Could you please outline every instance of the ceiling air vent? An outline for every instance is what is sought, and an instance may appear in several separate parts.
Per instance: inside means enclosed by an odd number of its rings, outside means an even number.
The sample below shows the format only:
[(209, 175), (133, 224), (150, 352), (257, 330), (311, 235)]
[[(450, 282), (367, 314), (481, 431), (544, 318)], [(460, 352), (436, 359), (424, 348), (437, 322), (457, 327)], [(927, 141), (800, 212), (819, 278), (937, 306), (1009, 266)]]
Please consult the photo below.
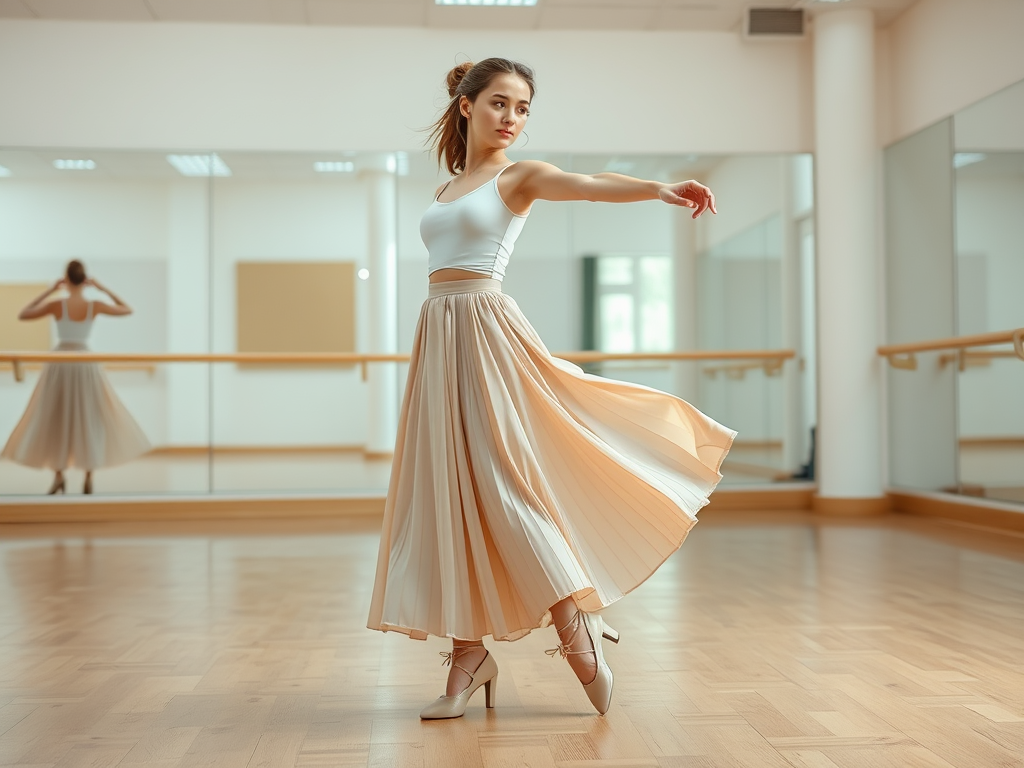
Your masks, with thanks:
[(775, 8), (748, 8), (745, 15), (743, 34), (745, 38), (762, 40), (773, 39), (789, 40), (803, 38), (805, 34), (805, 20), (803, 8), (794, 10)]

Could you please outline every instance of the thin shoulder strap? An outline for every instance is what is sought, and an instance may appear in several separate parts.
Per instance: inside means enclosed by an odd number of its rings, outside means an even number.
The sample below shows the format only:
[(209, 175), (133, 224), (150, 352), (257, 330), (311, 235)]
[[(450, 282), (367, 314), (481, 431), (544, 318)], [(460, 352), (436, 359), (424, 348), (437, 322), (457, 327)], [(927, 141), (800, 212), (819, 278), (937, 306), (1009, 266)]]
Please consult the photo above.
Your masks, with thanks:
[(447, 182), (443, 186), (438, 192), (435, 197), (435, 202), (439, 202), (439, 197), (447, 188), (454, 179), (454, 177)]
[(498, 179), (502, 174), (502, 173), (510, 167), (515, 164), (514, 162), (507, 165), (500, 170), (494, 177), (494, 181), (496, 184)]

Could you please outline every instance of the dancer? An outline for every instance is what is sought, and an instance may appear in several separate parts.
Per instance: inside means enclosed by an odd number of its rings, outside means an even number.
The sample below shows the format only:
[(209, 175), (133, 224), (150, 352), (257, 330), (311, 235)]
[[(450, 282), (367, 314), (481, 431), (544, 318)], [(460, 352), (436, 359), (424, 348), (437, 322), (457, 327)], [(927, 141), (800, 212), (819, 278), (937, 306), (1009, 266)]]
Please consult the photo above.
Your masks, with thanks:
[[(85, 470), (83, 493), (92, 494), (93, 470), (124, 463), (147, 452), (150, 446), (144, 434), (115, 393), (98, 363), (52, 363), (45, 366), (24, 414), (12, 433), (0, 457), (31, 467), (53, 469), (56, 475), (48, 494), (65, 493), (64, 470), (73, 466)], [(65, 276), (20, 311), (19, 320), (33, 320), (49, 315), (55, 317), (58, 333), (57, 351), (84, 351), (96, 315), (126, 316), (132, 313), (131, 308), (110, 290), (94, 279), (87, 278), (84, 265), (74, 259), (67, 265)], [(107, 294), (114, 304), (86, 300), (82, 295), (85, 287), (93, 287)], [(67, 298), (47, 301), (48, 297), (62, 288), (68, 292)]]
[(552, 355), (501, 285), (514, 244), (535, 200), (628, 202), (654, 199), (693, 209), (693, 219), (716, 206), (713, 194), (695, 180), (671, 185), (604, 172), (592, 176), (568, 173), (540, 161), (509, 162), (505, 153), (523, 130), (534, 94), (534, 73), (521, 63), (495, 58), (455, 67), (446, 77), (450, 103), (433, 127), (431, 145), (454, 178), (438, 189), (421, 222), (421, 235), (429, 253), (429, 293), (419, 318), (399, 424), (368, 626), (424, 639), (429, 635), (453, 639), (452, 651), (441, 653), (450, 667), (446, 693), (420, 712), (423, 720), (461, 717), (472, 694), (484, 685), (488, 708), (494, 705), (498, 667), (481, 639), (514, 640), (554, 622), (560, 643), (548, 653), (566, 657), (599, 714), (610, 707), (613, 677), (603, 655), (602, 640), (619, 640), (598, 612), (644, 582), (682, 543), (721, 477), (719, 469), (736, 435), (680, 399), (646, 387), (595, 377)]

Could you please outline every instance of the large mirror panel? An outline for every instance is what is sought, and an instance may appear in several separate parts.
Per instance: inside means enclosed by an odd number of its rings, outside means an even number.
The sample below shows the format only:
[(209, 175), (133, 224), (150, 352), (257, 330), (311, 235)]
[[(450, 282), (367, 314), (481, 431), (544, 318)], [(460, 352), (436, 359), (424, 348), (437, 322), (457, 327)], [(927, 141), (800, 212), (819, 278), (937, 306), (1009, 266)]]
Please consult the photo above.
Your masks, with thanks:
[[(98, 318), (87, 345), (93, 352), (128, 356), (100, 363), (110, 389), (145, 439), (143, 448), (114, 467), (96, 465), (94, 493), (383, 494), (390, 476), (390, 443), (406, 373), (405, 362), (363, 362), (366, 353), (409, 353), (420, 307), (427, 292), (427, 258), (419, 233), (420, 218), (446, 176), (426, 153), (123, 152), (8, 150), (0, 155), (0, 288), (5, 293), (1, 348), (18, 352), (52, 350), (59, 342), (53, 320), (17, 321), (18, 310), (57, 278), (72, 257), (134, 309), (130, 316)], [(741, 434), (725, 470), (727, 485), (813, 479), (814, 373), (813, 170), (810, 156), (581, 155), (521, 153), (513, 159), (536, 158), (581, 173), (621, 173), (664, 181), (697, 178), (715, 189), (721, 214), (691, 221), (690, 211), (654, 201), (626, 205), (537, 202), (503, 282), (552, 352), (567, 355), (593, 373), (674, 392)], [(0, 384), (0, 425), (5, 437), (15, 432), (42, 374), (42, 364), (24, 363), (18, 380), (10, 366)], [(4, 460), (0, 465), (0, 487), (5, 494), (40, 494), (48, 488), (53, 472)], [(84, 474), (72, 468), (67, 490), (77, 492)], [(101, 289), (86, 286), (84, 297), (104, 301)]]
[[(1024, 82), (1020, 82), (960, 112), (954, 117), (955, 151), (952, 164), (955, 170), (956, 279), (958, 328), (961, 335), (986, 334), (1024, 328), (1024, 302), (1020, 299), (1024, 282), (1024, 138)], [(949, 357), (949, 369), (958, 371), (959, 470), (962, 492), (1005, 501), (1024, 502), (1024, 409), (1021, 405), (1021, 394), (1024, 390), (1024, 362), (1008, 346), (975, 348)]]

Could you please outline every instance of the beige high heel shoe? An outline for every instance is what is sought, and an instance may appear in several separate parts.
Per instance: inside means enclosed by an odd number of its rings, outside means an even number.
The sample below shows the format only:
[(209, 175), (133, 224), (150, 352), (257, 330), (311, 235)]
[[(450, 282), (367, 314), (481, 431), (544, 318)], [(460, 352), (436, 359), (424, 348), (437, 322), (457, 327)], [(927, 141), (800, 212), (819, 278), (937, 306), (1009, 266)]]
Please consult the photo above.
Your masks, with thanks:
[[(603, 655), (602, 638), (617, 644), (619, 640), (619, 633), (604, 622), (600, 615), (577, 611), (565, 626), (557, 630), (560, 638), (563, 631), (574, 625), (571, 644), (567, 645), (562, 642), (555, 648), (544, 651), (551, 657), (559, 653), (563, 659), (571, 655), (577, 655), (593, 653), (596, 660), (597, 670), (593, 681), (582, 685), (591, 702), (600, 715), (604, 715), (610, 707), (613, 688), (613, 674)], [(592, 650), (571, 650), (580, 629), (581, 623), (585, 628), (591, 641)]]
[(53, 483), (47, 493), (47, 495), (54, 495), (58, 493), (65, 493), (65, 489), (66, 485), (64, 476), (60, 475), (61, 476), (55, 476)]
[(458, 664), (455, 659), (460, 654), (478, 647), (472, 646), (440, 653), (445, 659), (442, 665), (454, 665), (470, 676), (470, 682), (466, 689), (454, 696), (443, 695), (426, 706), (420, 713), (420, 718), (425, 720), (457, 718), (463, 716), (471, 696), (481, 686), (485, 686), (486, 708), (493, 708), (496, 695), (496, 680), (498, 673), (497, 665), (488, 650), (474, 673)]

